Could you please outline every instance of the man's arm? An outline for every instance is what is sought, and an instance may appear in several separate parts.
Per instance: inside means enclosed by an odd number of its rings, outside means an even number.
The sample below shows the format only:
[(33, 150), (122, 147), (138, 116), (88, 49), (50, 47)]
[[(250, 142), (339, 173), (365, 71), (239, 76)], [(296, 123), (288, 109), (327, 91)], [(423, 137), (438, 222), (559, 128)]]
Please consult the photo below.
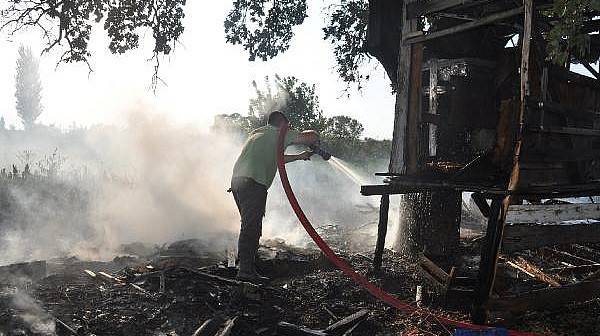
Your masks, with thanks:
[(310, 160), (310, 158), (314, 153), (311, 151), (303, 151), (303, 152), (296, 154), (288, 154), (284, 155), (284, 159), (285, 163), (288, 163), (300, 160)]

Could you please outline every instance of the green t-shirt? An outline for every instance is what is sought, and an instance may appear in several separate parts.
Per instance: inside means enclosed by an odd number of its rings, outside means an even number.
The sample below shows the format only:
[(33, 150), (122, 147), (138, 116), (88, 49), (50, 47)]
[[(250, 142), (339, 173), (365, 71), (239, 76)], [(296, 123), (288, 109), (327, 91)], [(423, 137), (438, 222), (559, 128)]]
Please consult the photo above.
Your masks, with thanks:
[[(268, 188), (271, 186), (277, 171), (277, 145), (279, 133), (279, 128), (269, 125), (258, 128), (252, 131), (244, 145), (240, 154), (233, 168), (233, 178), (238, 177), (248, 177)], [(299, 132), (289, 129), (286, 135), (285, 147), (291, 144), (297, 137)]]

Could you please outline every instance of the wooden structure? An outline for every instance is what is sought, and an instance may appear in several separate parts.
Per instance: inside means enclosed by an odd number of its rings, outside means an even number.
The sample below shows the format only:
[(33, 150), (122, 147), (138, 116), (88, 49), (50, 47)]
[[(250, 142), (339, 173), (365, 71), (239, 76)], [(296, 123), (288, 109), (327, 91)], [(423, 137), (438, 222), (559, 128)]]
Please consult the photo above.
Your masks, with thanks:
[[(387, 177), (384, 184), (362, 186), (363, 195), (381, 195), (379, 233), (374, 262), (375, 269), (380, 268), (386, 232), (390, 194), (403, 194), (451, 192), (472, 192), (474, 201), (489, 221), (481, 254), (478, 279), (459, 281), (473, 284), (473, 320), (479, 323), (485, 322), (487, 310), (519, 307), (526, 309), (545, 304), (553, 297), (560, 303), (600, 297), (600, 281), (592, 280), (571, 286), (560, 286), (550, 280), (551, 288), (504, 298), (495, 295), (494, 288), (500, 254), (549, 245), (600, 241), (600, 226), (596, 224), (559, 225), (567, 219), (600, 218), (598, 205), (548, 205), (543, 201), (549, 199), (600, 195), (600, 81), (571, 72), (568, 68), (547, 63), (545, 37), (553, 22), (539, 13), (552, 1), (416, 0), (370, 0), (369, 49), (382, 63), (397, 87), (397, 97), (392, 154), (389, 172), (379, 174)], [(447, 279), (452, 277), (425, 256), (424, 268), (431, 274)], [(420, 25), (425, 16), (430, 24), (426, 32)], [(532, 275), (537, 271), (526, 265), (519, 265)]]

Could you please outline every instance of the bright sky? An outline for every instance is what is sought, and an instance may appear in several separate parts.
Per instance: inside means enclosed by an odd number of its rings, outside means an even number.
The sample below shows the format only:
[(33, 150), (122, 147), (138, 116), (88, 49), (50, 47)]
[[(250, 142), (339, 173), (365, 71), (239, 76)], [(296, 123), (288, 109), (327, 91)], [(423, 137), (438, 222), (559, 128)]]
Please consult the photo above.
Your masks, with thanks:
[[(321, 14), (324, 1), (309, 0), (309, 17), (302, 26), (297, 28), (289, 51), (268, 62), (248, 62), (246, 53), (241, 47), (225, 44), (223, 21), (233, 1), (188, 1), (186, 7), (185, 32), (174, 53), (162, 61), (160, 75), (168, 84), (159, 88), (155, 97), (150, 90), (152, 64), (146, 61), (151, 55), (152, 42), (148, 37), (142, 49), (120, 56), (111, 55), (107, 48), (108, 40), (100, 26), (93, 31), (90, 48), (93, 55), (91, 62), (94, 72), (89, 75), (85, 64), (62, 64), (55, 70), (60, 50), (41, 56), (40, 72), (43, 88), (44, 111), (39, 120), (43, 123), (66, 127), (74, 123), (87, 126), (100, 123), (123, 124), (128, 110), (146, 105), (170, 116), (177, 122), (193, 123), (205, 129), (211, 125), (215, 114), (226, 113), (247, 113), (248, 99), (254, 94), (250, 82), (256, 79), (260, 84), (267, 75), (295, 76), (304, 81), (316, 84), (324, 113), (329, 116), (344, 114), (358, 119), (365, 127), (365, 136), (377, 138), (392, 138), (394, 99), (390, 92), (389, 80), (375, 59), (370, 62), (371, 79), (360, 93), (354, 91), (348, 99), (344, 92), (345, 85), (335, 74), (333, 55), (330, 45), (322, 39), (321, 28), (325, 20)], [(0, 115), (6, 119), (8, 124), (20, 125), (15, 109), (14, 87), (15, 67), (19, 44), (29, 45), (37, 55), (45, 45), (34, 33), (19, 34), (10, 40), (6, 34), (0, 34)]]

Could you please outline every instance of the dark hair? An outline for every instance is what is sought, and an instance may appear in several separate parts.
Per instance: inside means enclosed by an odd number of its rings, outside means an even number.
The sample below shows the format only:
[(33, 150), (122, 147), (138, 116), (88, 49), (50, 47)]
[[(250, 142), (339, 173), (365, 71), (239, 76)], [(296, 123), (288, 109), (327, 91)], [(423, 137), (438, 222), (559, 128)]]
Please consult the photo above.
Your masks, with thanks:
[(280, 126), (280, 125), (283, 120), (288, 121), (289, 121), (287, 117), (282, 112), (278, 111), (274, 111), (270, 113), (268, 117), (268, 124), (274, 126)]

